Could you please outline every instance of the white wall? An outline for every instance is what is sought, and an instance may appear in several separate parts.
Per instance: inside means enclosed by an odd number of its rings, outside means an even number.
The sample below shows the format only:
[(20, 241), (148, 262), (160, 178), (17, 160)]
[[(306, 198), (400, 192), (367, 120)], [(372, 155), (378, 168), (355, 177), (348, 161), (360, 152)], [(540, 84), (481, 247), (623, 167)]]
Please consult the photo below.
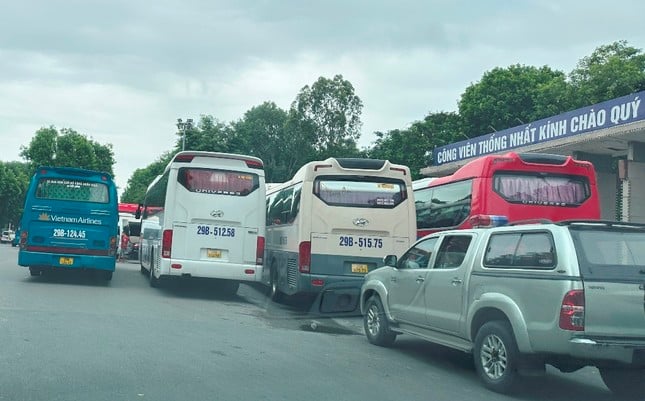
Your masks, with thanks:
[(628, 221), (638, 223), (645, 223), (645, 163), (630, 161), (628, 161), (628, 188), (624, 187), (623, 194), (623, 200), (624, 208), (623, 216), (626, 217)]

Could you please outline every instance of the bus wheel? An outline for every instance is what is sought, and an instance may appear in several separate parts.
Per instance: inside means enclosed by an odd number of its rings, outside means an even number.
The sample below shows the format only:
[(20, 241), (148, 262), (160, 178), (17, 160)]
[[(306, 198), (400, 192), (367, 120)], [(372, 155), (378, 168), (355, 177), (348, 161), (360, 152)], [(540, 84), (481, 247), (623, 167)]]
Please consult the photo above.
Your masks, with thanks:
[(43, 272), (42, 273), (42, 269), (38, 268), (30, 267), (29, 269), (31, 277), (32, 276), (41, 276)]
[(160, 279), (155, 276), (154, 271), (154, 263), (152, 259), (151, 260), (150, 266), (149, 283), (151, 287), (156, 288), (160, 287)]
[(149, 273), (147, 269), (143, 266), (144, 265), (140, 263), (140, 273), (144, 275), (147, 275)]
[(270, 285), (270, 297), (272, 301), (279, 303), (284, 300), (284, 294), (279, 290), (278, 285), (278, 275), (277, 268), (274, 261), (271, 267), (271, 273), (270, 271), (271, 276)]
[(105, 271), (104, 270), (103, 275), (104, 280), (109, 281), (111, 281), (113, 276), (113, 272), (111, 271)]

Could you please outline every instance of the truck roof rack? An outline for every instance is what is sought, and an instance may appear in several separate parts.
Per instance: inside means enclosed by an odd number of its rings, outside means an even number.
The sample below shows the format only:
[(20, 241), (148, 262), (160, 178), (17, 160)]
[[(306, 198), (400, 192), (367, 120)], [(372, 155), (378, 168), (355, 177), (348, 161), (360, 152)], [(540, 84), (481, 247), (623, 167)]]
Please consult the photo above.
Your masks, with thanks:
[(625, 222), (620, 221), (604, 220), (596, 220), (590, 219), (586, 220), (580, 219), (574, 220), (566, 220), (558, 222), (556, 224), (565, 226), (580, 225), (591, 225), (611, 227), (636, 228), (645, 228), (645, 224), (641, 223)]
[(548, 219), (538, 218), (534, 218), (536, 219), (527, 219), (515, 221), (511, 222), (506, 225), (510, 226), (520, 225), (527, 224), (553, 224), (554, 222)]

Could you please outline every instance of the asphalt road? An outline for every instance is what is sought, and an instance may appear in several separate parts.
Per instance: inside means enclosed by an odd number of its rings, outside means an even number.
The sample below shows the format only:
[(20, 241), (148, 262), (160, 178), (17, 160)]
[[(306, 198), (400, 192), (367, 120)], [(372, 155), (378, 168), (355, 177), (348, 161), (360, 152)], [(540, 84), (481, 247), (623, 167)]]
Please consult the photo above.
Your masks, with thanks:
[(331, 319), (311, 318), (302, 307), (277, 305), (268, 301), (261, 287), (242, 285), (237, 296), (228, 299), (218, 296), (211, 282), (181, 281), (159, 290), (150, 288), (137, 263), (119, 263), (112, 282), (107, 284), (86, 275), (64, 274), (31, 278), (27, 269), (17, 266), (17, 248), (0, 245), (0, 400), (439, 400), (467, 400), (596, 401), (613, 399), (595, 369), (587, 368), (572, 374), (563, 374), (550, 368), (546, 377), (528, 379), (520, 392), (512, 397), (502, 396), (488, 391), (479, 384), (470, 356), (401, 335), (392, 349), (371, 346), (362, 334), (360, 318)]

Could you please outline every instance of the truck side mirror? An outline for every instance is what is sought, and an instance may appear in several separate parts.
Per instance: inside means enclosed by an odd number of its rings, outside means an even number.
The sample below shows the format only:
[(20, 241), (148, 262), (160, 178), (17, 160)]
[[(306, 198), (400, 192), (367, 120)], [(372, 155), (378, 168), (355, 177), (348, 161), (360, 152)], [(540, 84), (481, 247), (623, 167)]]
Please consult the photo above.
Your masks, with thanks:
[(397, 256), (395, 255), (388, 255), (384, 257), (383, 260), (385, 266), (396, 267), (397, 265)]

